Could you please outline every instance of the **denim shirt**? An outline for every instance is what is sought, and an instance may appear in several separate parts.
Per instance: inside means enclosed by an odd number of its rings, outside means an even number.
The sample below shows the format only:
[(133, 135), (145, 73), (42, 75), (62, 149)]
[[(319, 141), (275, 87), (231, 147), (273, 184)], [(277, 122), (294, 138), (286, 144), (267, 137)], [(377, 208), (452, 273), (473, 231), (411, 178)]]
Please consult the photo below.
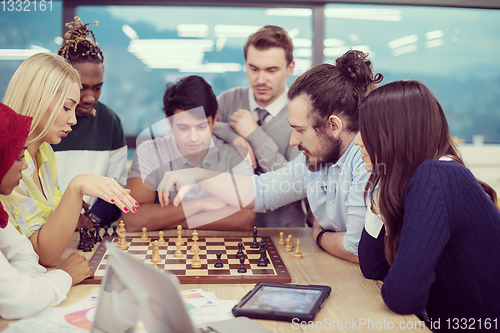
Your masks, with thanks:
[(357, 255), (359, 242), (364, 225), (366, 210), (364, 199), (364, 190), (370, 174), (365, 169), (360, 148), (351, 142), (347, 150), (335, 164), (313, 172), (307, 168), (305, 157), (302, 153), (284, 167), (275, 171), (252, 176), (255, 192), (254, 211), (261, 212), (272, 210), (287, 204), (307, 197), (312, 212), (320, 225), (326, 230), (338, 232), (346, 232), (343, 241), (343, 245), (346, 250)]

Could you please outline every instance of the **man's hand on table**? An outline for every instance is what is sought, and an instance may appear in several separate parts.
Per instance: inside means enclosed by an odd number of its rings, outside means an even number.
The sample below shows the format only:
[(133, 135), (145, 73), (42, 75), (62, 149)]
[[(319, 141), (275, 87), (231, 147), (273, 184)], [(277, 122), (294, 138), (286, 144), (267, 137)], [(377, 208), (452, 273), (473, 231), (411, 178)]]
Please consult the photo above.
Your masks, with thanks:
[(76, 285), (85, 279), (89, 277), (93, 277), (94, 273), (90, 267), (88, 262), (85, 257), (75, 251), (56, 268), (66, 271), (72, 278), (72, 286)]

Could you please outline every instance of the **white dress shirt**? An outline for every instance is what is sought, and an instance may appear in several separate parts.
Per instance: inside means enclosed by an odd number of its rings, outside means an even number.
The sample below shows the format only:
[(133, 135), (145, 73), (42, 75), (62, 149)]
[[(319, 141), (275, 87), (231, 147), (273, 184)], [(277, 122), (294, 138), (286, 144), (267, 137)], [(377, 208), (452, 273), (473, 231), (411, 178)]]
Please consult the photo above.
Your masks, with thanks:
[(288, 99), (287, 94), (289, 89), (286, 87), (284, 92), (275, 100), (265, 108), (259, 106), (255, 99), (252, 88), (248, 90), (250, 111), (255, 121), (259, 120), (258, 119), (258, 114), (256, 110), (258, 108), (264, 109), (270, 114), (265, 118), (264, 122), (267, 123), (277, 116), (280, 111), (288, 104)]

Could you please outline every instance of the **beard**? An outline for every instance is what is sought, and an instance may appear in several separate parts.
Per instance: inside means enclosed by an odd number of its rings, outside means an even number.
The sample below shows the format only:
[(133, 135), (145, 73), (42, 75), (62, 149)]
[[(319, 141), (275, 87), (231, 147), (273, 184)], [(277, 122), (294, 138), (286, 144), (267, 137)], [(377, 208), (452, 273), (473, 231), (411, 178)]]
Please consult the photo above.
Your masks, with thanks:
[(328, 138), (324, 135), (320, 135), (320, 148), (317, 153), (313, 154), (302, 146), (300, 144), (298, 147), (299, 150), (304, 152), (306, 159), (306, 165), (309, 170), (314, 172), (324, 168), (326, 168), (335, 163), (339, 160), (342, 141), (336, 138)]

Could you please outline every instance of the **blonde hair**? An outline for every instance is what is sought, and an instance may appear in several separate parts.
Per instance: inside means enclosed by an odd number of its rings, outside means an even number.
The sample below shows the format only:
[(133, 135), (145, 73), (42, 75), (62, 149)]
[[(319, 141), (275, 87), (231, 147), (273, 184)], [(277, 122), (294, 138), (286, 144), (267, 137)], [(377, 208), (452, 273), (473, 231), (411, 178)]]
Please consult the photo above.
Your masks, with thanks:
[[(33, 118), (29, 134), (29, 143), (39, 140), (45, 136), (54, 122), (68, 95), (72, 85), (75, 81), (81, 88), (80, 74), (63, 57), (48, 53), (39, 53), (30, 57), (21, 64), (14, 74), (7, 88), (3, 103), (13, 109), (16, 113)], [(31, 137), (44, 117), (51, 104), (54, 105), (43, 129), (35, 138)]]

